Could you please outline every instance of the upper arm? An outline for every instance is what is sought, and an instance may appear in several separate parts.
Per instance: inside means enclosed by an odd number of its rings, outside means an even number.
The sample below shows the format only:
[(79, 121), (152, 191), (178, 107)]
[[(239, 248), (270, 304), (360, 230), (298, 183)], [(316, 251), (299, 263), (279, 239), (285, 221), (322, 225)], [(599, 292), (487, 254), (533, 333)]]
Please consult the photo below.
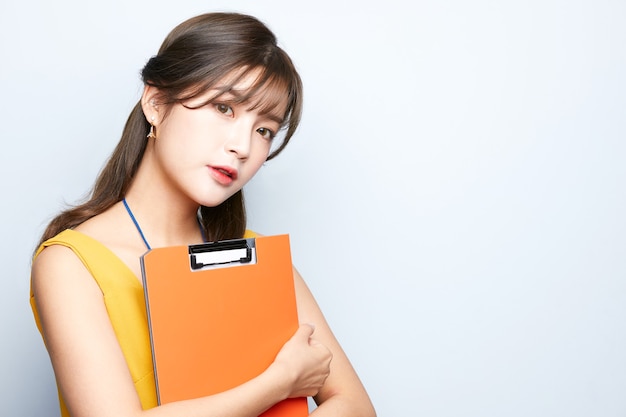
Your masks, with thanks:
[(367, 393), (349, 360), (330, 328), (313, 295), (296, 269), (294, 267), (294, 274), (299, 320), (303, 323), (311, 323), (315, 325), (314, 338), (329, 348), (333, 355), (330, 374), (321, 390), (315, 398), (317, 403), (321, 404), (335, 397), (343, 402), (343, 406), (353, 411), (345, 414), (362, 416), (373, 415), (374, 411)]
[(68, 248), (54, 244), (42, 251), (33, 263), (32, 278), (33, 293), (42, 328), (42, 332), (51, 360), (59, 387), (70, 413), (74, 416), (92, 415), (89, 410), (99, 410), (103, 416), (130, 415), (129, 411), (142, 409), (122, 352), (108, 316), (100, 288), (77, 256)]

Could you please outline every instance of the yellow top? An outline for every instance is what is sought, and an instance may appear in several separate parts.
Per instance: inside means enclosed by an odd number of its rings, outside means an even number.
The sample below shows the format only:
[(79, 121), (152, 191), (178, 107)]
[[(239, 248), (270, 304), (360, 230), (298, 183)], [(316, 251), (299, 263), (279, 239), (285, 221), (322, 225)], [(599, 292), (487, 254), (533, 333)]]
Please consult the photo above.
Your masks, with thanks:
[[(101, 289), (105, 305), (117, 338), (124, 355), (143, 409), (147, 409), (157, 406), (157, 399), (148, 326), (143, 287), (132, 271), (111, 251), (95, 239), (69, 228), (43, 243), (37, 250), (35, 257), (46, 247), (57, 244), (70, 248), (81, 260)], [(31, 306), (38, 329), (42, 331), (40, 320), (31, 287), (30, 296)], [(60, 392), (59, 397), (62, 417), (70, 417)], [(254, 232), (246, 231), (244, 238), (255, 237)]]

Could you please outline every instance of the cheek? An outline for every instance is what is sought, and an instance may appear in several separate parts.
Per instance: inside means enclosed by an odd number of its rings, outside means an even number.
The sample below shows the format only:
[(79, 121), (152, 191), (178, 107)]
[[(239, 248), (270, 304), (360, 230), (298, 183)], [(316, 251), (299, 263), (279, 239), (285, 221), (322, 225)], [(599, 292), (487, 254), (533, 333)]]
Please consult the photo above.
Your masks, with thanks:
[(190, 117), (185, 120), (172, 120), (163, 126), (162, 131), (162, 135), (157, 138), (157, 141), (161, 141), (161, 145), (164, 151), (169, 153), (173, 156), (185, 158), (189, 158), (192, 155), (199, 156), (205, 154), (211, 150), (210, 146), (211, 142), (206, 127), (198, 124)]
[(205, 116), (206, 112), (201, 109), (192, 110), (183, 108), (180, 106), (175, 106), (171, 111), (167, 117), (163, 120), (161, 129), (169, 138), (179, 142), (190, 141), (195, 137), (204, 134), (207, 129), (207, 121)]
[(258, 145), (258, 146), (254, 153), (253, 152), (254, 158), (254, 162), (259, 165), (259, 167), (266, 161), (271, 149), (271, 142), (263, 142)]

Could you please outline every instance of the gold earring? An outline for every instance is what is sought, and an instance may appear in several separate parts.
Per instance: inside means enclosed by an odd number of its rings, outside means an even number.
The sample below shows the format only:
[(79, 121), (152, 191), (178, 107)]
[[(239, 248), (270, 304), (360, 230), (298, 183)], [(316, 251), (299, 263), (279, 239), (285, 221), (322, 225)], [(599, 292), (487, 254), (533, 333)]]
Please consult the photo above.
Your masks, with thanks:
[(154, 124), (153, 123), (155, 118), (152, 116), (150, 124), (150, 130), (147, 136), (148, 139), (156, 139), (155, 128)]

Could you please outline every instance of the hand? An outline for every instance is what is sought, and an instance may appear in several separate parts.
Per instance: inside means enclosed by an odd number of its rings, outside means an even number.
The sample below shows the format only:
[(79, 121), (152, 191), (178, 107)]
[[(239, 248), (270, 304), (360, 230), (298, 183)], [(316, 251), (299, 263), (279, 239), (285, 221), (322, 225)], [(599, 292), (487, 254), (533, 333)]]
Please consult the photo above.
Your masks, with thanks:
[(278, 354), (274, 361), (273, 366), (281, 368), (284, 372), (290, 382), (289, 398), (314, 396), (319, 392), (330, 372), (330, 363), (332, 359), (332, 354), (329, 349), (313, 337), (314, 329), (314, 325), (302, 324), (289, 341), (287, 341)]

